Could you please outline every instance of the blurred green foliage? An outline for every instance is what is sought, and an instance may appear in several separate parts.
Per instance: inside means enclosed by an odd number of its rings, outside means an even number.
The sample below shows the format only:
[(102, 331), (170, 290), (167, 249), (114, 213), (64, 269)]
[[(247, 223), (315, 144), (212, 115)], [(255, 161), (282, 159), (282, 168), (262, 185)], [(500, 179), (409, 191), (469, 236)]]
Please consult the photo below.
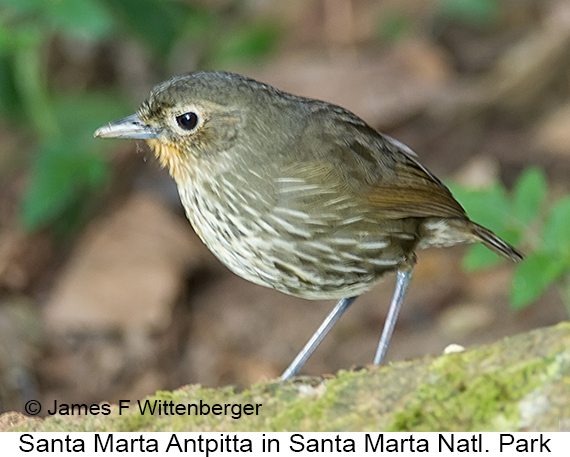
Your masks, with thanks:
[[(543, 171), (536, 168), (528, 168), (521, 174), (510, 194), (500, 182), (484, 189), (469, 189), (456, 185), (450, 185), (450, 189), (465, 208), (472, 219), (480, 224), (493, 229), (499, 236), (516, 246), (523, 245), (530, 245), (530, 251), (523, 262), (516, 265), (511, 285), (510, 296), (513, 308), (522, 309), (535, 301), (553, 284), (559, 285), (566, 307), (570, 313), (570, 196), (567, 195), (552, 203), (548, 198), (548, 183)], [(464, 258), (464, 267), (471, 271), (492, 266), (500, 261), (500, 257), (482, 245), (478, 244), (470, 247)]]
[(502, 0), (440, 0), (438, 6), (438, 12), (441, 16), (449, 21), (463, 24), (480, 28), (492, 27), (497, 23), (504, 6)]
[[(438, 34), (449, 25), (454, 25), (479, 30), (488, 30), (497, 27), (505, 10), (504, 0), (438, 0), (434, 5), (433, 13), (427, 22), (430, 28)], [(398, 42), (412, 35), (419, 29), (424, 28), (426, 24), (421, 24), (415, 16), (404, 8), (400, 9), (396, 8), (390, 11), (382, 13), (378, 20), (377, 35), (382, 42), (389, 43)]]
[(407, 15), (399, 11), (395, 10), (386, 14), (381, 17), (378, 25), (377, 34), (381, 41), (388, 43), (394, 43), (402, 40), (412, 34), (414, 30), (414, 25), (412, 19)]
[(97, 127), (131, 112), (133, 104), (110, 92), (90, 89), (75, 93), (63, 93), (54, 89), (49, 72), (50, 53), (55, 39), (86, 42), (97, 45), (123, 39), (134, 40), (150, 52), (158, 67), (168, 74), (167, 65), (178, 47), (196, 52), (196, 66), (221, 68), (236, 62), (264, 57), (274, 49), (279, 39), (279, 26), (266, 20), (252, 21), (240, 8), (246, 3), (236, 1), (209, 8), (203, 3), (157, 0), (0, 0), (0, 116), (35, 140), (35, 149), (29, 175), (29, 186), (22, 200), (21, 221), (26, 230), (35, 230), (44, 226), (65, 226), (78, 220), (83, 205), (109, 178), (110, 171), (105, 153), (108, 143), (94, 140), (91, 135)]

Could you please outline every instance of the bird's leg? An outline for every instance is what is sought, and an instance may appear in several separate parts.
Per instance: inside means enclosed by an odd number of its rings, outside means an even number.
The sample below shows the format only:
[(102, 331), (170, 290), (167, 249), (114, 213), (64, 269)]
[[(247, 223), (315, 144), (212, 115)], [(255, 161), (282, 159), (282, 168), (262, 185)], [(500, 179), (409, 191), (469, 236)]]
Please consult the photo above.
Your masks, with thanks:
[(385, 357), (392, 334), (402, 305), (404, 297), (411, 281), (413, 273), (413, 263), (410, 262), (406, 269), (399, 269), (397, 275), (397, 280), (394, 292), (379, 344), (374, 360), (375, 365), (382, 363)]
[(290, 365), (281, 376), (281, 380), (283, 381), (295, 376), (330, 330), (350, 305), (355, 301), (357, 297), (349, 297), (340, 300), (335, 307), (323, 322), (304, 347), (299, 353)]

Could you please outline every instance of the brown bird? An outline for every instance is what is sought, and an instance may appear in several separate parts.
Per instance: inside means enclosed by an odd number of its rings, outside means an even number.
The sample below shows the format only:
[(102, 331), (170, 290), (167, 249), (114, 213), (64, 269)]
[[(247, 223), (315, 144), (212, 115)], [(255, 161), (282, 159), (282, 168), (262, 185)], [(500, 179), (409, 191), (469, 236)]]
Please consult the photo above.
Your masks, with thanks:
[(224, 72), (197, 72), (175, 77), (154, 87), (136, 114), (106, 125), (95, 132), (96, 137), (145, 139), (175, 180), (188, 218), (196, 232), (212, 252), (233, 272), (252, 282), (307, 299), (340, 299), (337, 305), (282, 376), (285, 380), (296, 374), (330, 329), (357, 296), (368, 290), (389, 272), (397, 271), (396, 287), (374, 362), (378, 364), (383, 361), (403, 299), (411, 279), (418, 249), (447, 246), (480, 241), (492, 250), (514, 261), (523, 259), (520, 253), (489, 230), (471, 221), (445, 185), (420, 164), (415, 153), (399, 141), (378, 132), (351, 112), (326, 102), (295, 96), (243, 76)]

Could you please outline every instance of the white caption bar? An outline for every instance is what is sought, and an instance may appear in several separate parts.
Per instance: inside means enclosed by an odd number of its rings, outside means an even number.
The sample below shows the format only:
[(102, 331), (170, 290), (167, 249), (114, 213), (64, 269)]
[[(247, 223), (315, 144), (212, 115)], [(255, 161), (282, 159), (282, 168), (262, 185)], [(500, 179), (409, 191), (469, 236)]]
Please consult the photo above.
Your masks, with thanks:
[(178, 455), (185, 454), (208, 457), (222, 456), (231, 457), (266, 454), (288, 456), (311, 455), (355, 455), (387, 453), (400, 455), (453, 454), (500, 454), (510, 455), (549, 454), (559, 456), (570, 456), (570, 433), (497, 433), (493, 432), (477, 433), (335, 433), (326, 432), (264, 433), (243, 432), (231, 433), (212, 432), (204, 433), (135, 432), (131, 433), (94, 433), (88, 432), (60, 433), (30, 433), (0, 433), (0, 447), (5, 455), (45, 455), (50, 453), (65, 454), (118, 454), (147, 455), (153, 453)]

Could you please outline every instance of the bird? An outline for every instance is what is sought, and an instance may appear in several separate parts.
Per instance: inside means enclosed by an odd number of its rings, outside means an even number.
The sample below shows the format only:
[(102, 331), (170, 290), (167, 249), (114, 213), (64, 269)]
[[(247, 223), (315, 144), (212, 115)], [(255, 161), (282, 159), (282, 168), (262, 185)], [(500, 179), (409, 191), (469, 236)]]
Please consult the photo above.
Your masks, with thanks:
[(383, 362), (416, 262), (416, 251), (430, 247), (444, 247), (464, 243), (481, 242), (493, 251), (516, 262), (524, 258), (519, 251), (486, 228), (472, 221), (446, 185), (419, 162), (417, 154), (403, 143), (374, 129), (352, 112), (328, 102), (294, 95), (242, 75), (219, 71), (198, 71), (173, 77), (155, 86), (134, 114), (108, 124), (95, 131), (94, 137), (145, 140), (175, 181), (186, 215), (198, 236), (217, 258), (234, 273), (254, 283), (309, 300), (337, 299), (338, 303), (281, 376), (283, 381), (295, 376), (325, 336), (358, 296), (370, 289), (390, 273), (396, 272), (396, 284), (373, 364)]

